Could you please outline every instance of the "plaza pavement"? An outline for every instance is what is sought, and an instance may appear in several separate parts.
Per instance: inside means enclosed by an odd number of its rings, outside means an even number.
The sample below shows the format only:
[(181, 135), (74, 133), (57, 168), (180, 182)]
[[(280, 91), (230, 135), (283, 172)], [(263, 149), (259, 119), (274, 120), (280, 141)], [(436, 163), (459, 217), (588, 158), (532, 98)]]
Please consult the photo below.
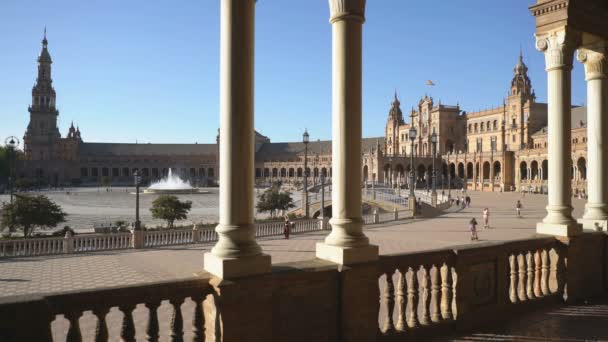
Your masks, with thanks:
[[(0, 297), (26, 294), (51, 292), (131, 284), (189, 277), (203, 270), (203, 253), (210, 250), (211, 244), (175, 246), (149, 249), (99, 252), (87, 254), (0, 259)], [(365, 232), (372, 243), (378, 245), (381, 254), (391, 254), (446, 247), (471, 243), (467, 222), (474, 216), (481, 223), (481, 211), (484, 206), (490, 207), (491, 230), (479, 230), (480, 241), (501, 241), (529, 237), (535, 233), (535, 224), (545, 215), (546, 195), (526, 195), (523, 199), (520, 194), (508, 193), (491, 193), (469, 192), (472, 199), (472, 207), (461, 210), (454, 210), (435, 218), (407, 220), (367, 226)], [(300, 261), (315, 258), (315, 244), (323, 239), (327, 232), (291, 235), (290, 241), (273, 237), (258, 240), (264, 251), (272, 256), (273, 263)], [(514, 206), (517, 199), (522, 199), (524, 218), (516, 219)], [(574, 198), (575, 217), (581, 216), (585, 202)]]
[[(100, 252), (74, 255), (0, 259), (0, 297), (38, 293), (48, 293), (100, 287), (125, 285), (191, 277), (195, 273), (203, 271), (203, 253), (210, 250), (211, 244), (176, 246), (150, 249)], [(500, 241), (528, 237), (535, 233), (535, 224), (545, 215), (546, 195), (527, 195), (523, 199), (520, 194), (508, 193), (484, 193), (470, 192), (472, 207), (461, 210), (450, 209), (448, 213), (435, 218), (408, 220), (366, 226), (365, 231), (371, 242), (379, 246), (381, 254), (391, 254), (446, 247), (471, 243), (467, 223), (473, 216), (481, 223), (481, 211), (484, 206), (490, 207), (491, 229), (479, 231), (480, 241)], [(328, 232), (295, 235), (289, 240), (275, 238), (266, 238), (258, 240), (264, 251), (272, 256), (273, 263), (291, 262), (314, 258), (316, 242), (321, 241)], [(147, 310), (141, 304), (133, 313), (138, 340), (143, 340), (147, 319)], [(117, 341), (122, 314), (114, 307), (107, 317), (110, 339)], [(84, 340), (92, 340), (96, 321), (90, 313), (86, 313), (79, 319)], [(70, 323), (59, 316), (52, 324), (54, 340), (64, 341)], [(171, 308), (165, 303), (159, 309), (158, 314), (162, 332), (167, 332), (171, 314)], [(186, 339), (191, 335), (190, 328), (193, 305), (188, 299), (183, 305)], [(515, 218), (515, 202), (522, 198), (524, 218)], [(574, 199), (575, 217), (580, 217), (585, 201)], [(161, 336), (160, 341), (169, 341), (168, 336)], [(471, 340), (479, 340), (477, 336)]]

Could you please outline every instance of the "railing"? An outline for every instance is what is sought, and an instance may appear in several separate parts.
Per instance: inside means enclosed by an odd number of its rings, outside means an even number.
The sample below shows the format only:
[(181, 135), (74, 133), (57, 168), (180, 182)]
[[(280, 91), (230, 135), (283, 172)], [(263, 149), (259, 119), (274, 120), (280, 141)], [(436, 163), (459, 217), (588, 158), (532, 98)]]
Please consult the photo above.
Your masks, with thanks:
[(379, 331), (380, 337), (402, 333), (419, 328), (421, 326), (427, 326), (455, 319), (452, 307), (456, 307), (455, 296), (456, 289), (455, 272), (455, 256), (451, 250), (436, 251), (385, 256), (381, 257), (380, 276), (380, 288)]
[[(193, 341), (205, 341), (205, 327), (219, 326), (219, 316), (205, 311), (213, 311), (215, 294), (207, 279), (201, 278), (193, 278), (184, 280), (161, 282), (112, 288), (102, 288), (34, 297), (16, 298), (12, 301), (5, 301), (2, 306), (11, 308), (17, 316), (27, 308), (35, 308), (37, 319), (28, 323), (16, 321), (24, 325), (10, 327), (2, 337), (10, 341), (24, 340), (39, 341), (135, 341), (137, 324), (139, 334), (143, 331), (148, 341), (158, 341), (161, 336), (167, 336), (173, 341), (182, 341), (187, 333)], [(220, 330), (213, 329), (214, 337), (220, 340)], [(205, 322), (211, 316), (216, 322)], [(208, 310), (203, 310), (203, 302)]]
[[(477, 246), (384, 256), (380, 257), (379, 287), (380, 293), (379, 324), (379, 340), (389, 339), (394, 335), (407, 334), (414, 330), (427, 329), (435, 325), (459, 320), (477, 308), (502, 310), (514, 305), (531, 304), (543, 300), (559, 301), (563, 299), (565, 284), (565, 251), (555, 238), (533, 238), (484, 246)], [(460, 283), (467, 284), (465, 288), (459, 289)], [(466, 299), (457, 301), (457, 297)]]
[(274, 236), (283, 234), (284, 228), (284, 222), (280, 221), (276, 222), (261, 223), (256, 225), (256, 231), (255, 236), (258, 237)]
[(579, 300), (602, 294), (608, 287), (608, 283), (602, 276), (607, 261), (606, 236), (602, 233), (588, 233), (566, 242), (552, 237), (540, 237), (497, 243), (482, 243), (435, 250), (380, 256), (378, 260), (343, 267), (324, 261), (306, 261), (276, 265), (270, 273), (225, 281), (205, 275), (198, 278), (107, 288), (89, 289), (62, 293), (0, 298), (0, 339), (10, 341), (133, 341), (138, 340), (205, 341), (285, 340), (332, 341), (339, 335), (357, 341), (432, 340), (436, 337), (504, 321), (531, 310), (564, 303), (566, 292), (569, 300)]
[(195, 243), (196, 241), (193, 235), (196, 232), (192, 229), (178, 229), (174, 230), (166, 230), (150, 231), (146, 231), (144, 237), (144, 247), (166, 246), (171, 245), (175, 245)]
[(13, 239), (5, 241), (0, 241), (0, 257), (15, 256), (30, 256), (45, 255), (60, 254), (64, 252), (63, 242), (64, 238), (62, 237), (58, 237), (56, 238), (46, 238), (24, 239)]
[(132, 246), (132, 233), (117, 233), (115, 234), (89, 234), (77, 235), (71, 238), (64, 238), (64, 243), (70, 244), (69, 240), (73, 240), (73, 252), (77, 253), (107, 250), (126, 249)]

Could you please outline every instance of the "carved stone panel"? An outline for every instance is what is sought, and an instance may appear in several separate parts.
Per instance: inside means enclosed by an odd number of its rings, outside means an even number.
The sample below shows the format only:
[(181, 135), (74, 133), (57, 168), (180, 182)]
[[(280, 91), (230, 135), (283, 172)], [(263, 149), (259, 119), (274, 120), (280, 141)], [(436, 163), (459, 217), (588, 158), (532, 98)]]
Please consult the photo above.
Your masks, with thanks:
[(484, 262), (471, 266), (470, 270), (472, 282), (471, 286), (472, 292), (472, 303), (477, 306), (485, 305), (496, 302), (496, 286), (497, 282), (496, 277), (496, 262)]

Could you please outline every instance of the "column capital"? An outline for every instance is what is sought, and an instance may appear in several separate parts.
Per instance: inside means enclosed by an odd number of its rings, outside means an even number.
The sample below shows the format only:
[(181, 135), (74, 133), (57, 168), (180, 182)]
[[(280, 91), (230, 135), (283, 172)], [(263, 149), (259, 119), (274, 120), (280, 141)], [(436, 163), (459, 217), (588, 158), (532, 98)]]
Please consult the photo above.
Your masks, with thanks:
[(577, 57), (578, 62), (584, 63), (586, 80), (603, 79), (608, 78), (608, 59), (606, 58), (608, 53), (608, 41), (605, 41), (600, 44), (579, 49)]
[(341, 20), (353, 20), (361, 22), (365, 22), (365, 10), (366, 0), (329, 0), (330, 16), (330, 23), (334, 23)]
[(554, 31), (539, 35), (536, 35), (536, 48), (545, 54), (546, 70), (550, 71), (555, 69), (572, 68), (574, 53), (580, 42), (580, 34), (572, 30), (562, 29), (563, 30)]

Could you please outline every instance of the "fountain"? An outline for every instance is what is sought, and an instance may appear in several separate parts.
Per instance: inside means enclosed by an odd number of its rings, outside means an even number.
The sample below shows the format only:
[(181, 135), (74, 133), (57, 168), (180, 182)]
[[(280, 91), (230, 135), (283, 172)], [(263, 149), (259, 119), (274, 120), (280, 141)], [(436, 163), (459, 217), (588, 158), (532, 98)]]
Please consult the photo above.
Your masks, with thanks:
[(192, 186), (187, 182), (181, 179), (178, 175), (174, 175), (171, 168), (169, 168), (167, 176), (163, 178), (159, 181), (152, 183), (148, 188), (144, 189), (144, 193), (169, 194), (190, 194), (207, 193), (206, 191), (202, 191), (197, 188)]

